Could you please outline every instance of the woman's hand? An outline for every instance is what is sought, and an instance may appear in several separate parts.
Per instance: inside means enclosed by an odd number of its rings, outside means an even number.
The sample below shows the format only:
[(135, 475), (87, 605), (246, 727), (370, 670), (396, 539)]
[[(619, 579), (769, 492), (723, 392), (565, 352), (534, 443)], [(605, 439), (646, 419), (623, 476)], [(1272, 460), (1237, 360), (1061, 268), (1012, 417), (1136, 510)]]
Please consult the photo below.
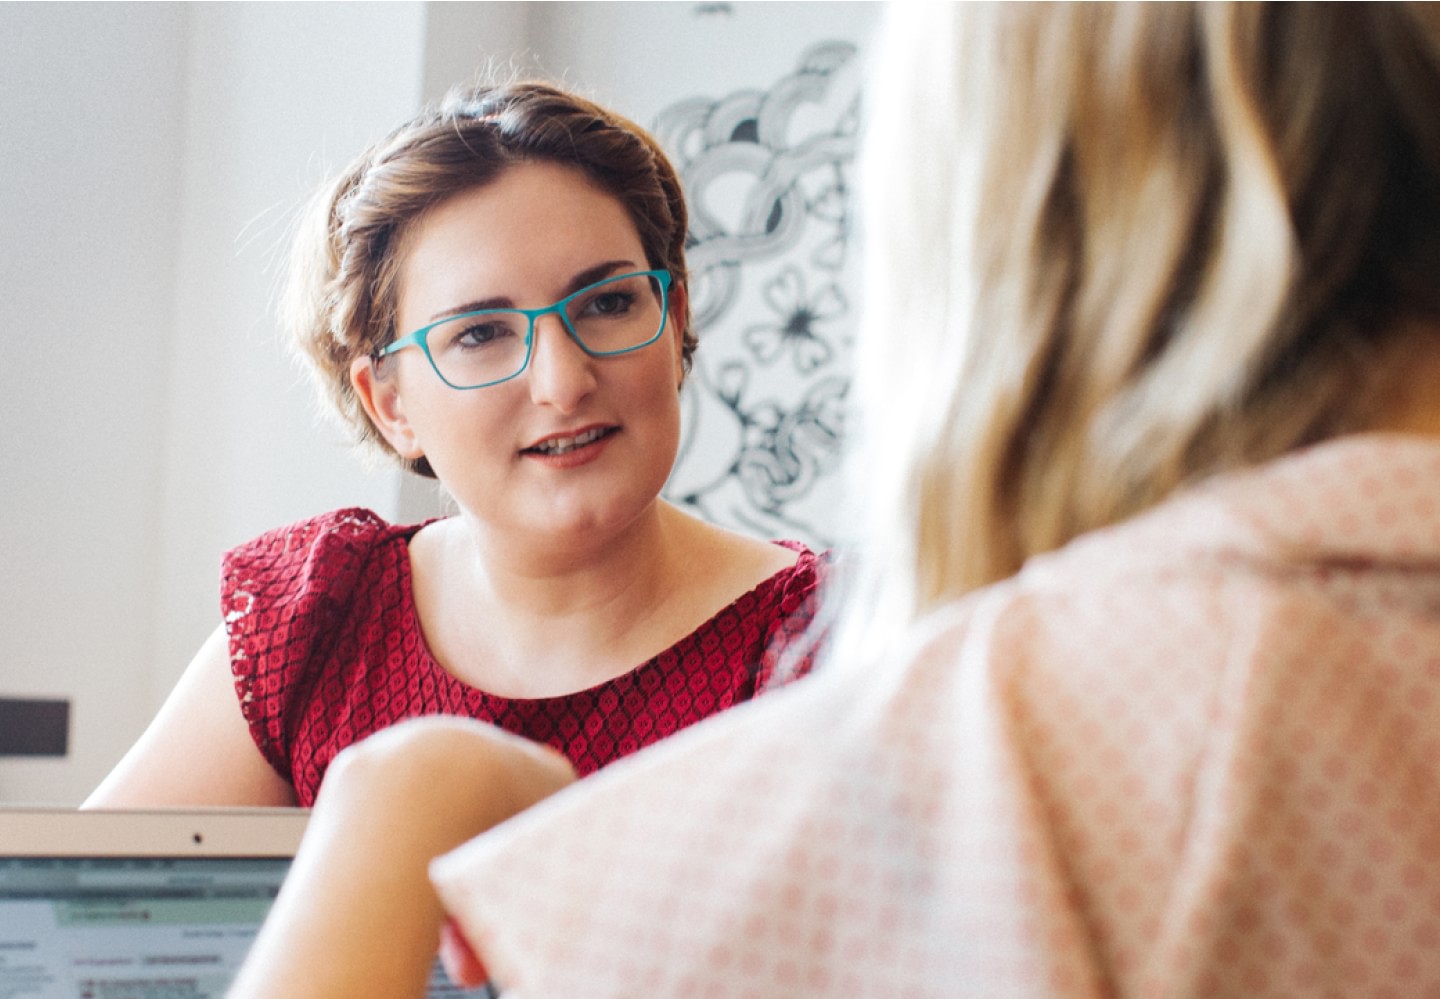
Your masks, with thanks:
[[(576, 778), (568, 762), (557, 752), (476, 721), (434, 716), (395, 725), (340, 753), (326, 774), (305, 838), (284, 886), (232, 990), (231, 997), (273, 996), (300, 997), (421, 996), (440, 943), (443, 913), (428, 880), (428, 861), (567, 785)], [(483, 973), (471, 954), (461, 962), (446, 961), (469, 978)]]

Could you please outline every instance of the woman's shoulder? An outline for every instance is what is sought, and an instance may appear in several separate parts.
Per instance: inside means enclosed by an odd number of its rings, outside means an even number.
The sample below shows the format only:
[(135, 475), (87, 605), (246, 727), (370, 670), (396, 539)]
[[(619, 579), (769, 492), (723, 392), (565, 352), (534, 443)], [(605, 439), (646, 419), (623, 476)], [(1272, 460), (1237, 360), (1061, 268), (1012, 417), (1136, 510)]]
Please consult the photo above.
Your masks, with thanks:
[(336, 597), (351, 592), (366, 567), (374, 564), (377, 553), (392, 551), (391, 562), (398, 562), (417, 526), (393, 526), (369, 509), (347, 508), (308, 518), (268, 531), (227, 552), (222, 559), (222, 593), (226, 616), (245, 609), (234, 605), (238, 602), (249, 605), (263, 593), (272, 600), (292, 600), (306, 595)]
[(419, 526), (398, 527), (390, 524), (370, 509), (352, 507), (332, 511), (316, 516), (299, 520), (267, 531), (233, 549), (229, 555), (260, 553), (282, 554), (317, 549), (366, 549), (390, 537), (413, 534)]
[(662, 509), (673, 569), (685, 588), (702, 604), (716, 605), (718, 597), (751, 604), (756, 597), (812, 584), (823, 563), (806, 543), (793, 540), (770, 540), (704, 519), (690, 510), (666, 504)]
[(330, 512), (273, 529), (227, 552), (221, 562), (221, 606), (232, 666), (243, 710), (264, 756), (288, 779), (305, 780), (299, 771), (292, 771), (290, 756), (296, 734), (291, 726), (296, 705), (309, 704), (337, 643), (354, 642), (370, 625), (389, 635), (402, 632), (409, 618), (406, 542), (417, 528), (392, 526), (370, 510), (350, 508)]
[(834, 552), (829, 549), (816, 550), (800, 540), (777, 539), (769, 542), (773, 545), (795, 553), (794, 561), (781, 569), (768, 579), (767, 583), (798, 599), (810, 594), (820, 585), (833, 564)]
[(712, 544), (700, 550), (697, 560), (712, 567), (706, 582), (717, 591), (726, 590), (735, 595), (727, 609), (731, 612), (770, 618), (792, 613), (819, 588), (830, 560), (829, 551), (817, 552), (804, 542), (790, 539), (764, 540), (725, 531), (720, 544)]
[[(825, 638), (824, 631), (813, 627), (819, 613), (822, 588), (832, 555), (828, 550), (816, 552), (803, 542), (777, 539), (774, 544), (796, 553), (794, 563), (779, 570), (747, 596), (755, 598), (750, 608), (763, 632), (763, 650), (756, 674), (756, 693), (790, 682), (810, 673)], [(733, 606), (739, 612), (744, 601)]]

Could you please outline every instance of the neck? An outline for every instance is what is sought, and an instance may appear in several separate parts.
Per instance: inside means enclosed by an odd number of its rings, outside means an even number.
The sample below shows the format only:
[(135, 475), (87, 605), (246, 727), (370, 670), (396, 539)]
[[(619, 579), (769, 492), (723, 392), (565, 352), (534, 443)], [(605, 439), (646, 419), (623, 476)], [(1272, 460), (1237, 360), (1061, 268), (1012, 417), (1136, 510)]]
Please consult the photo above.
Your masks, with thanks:
[(538, 547), (517, 545), (464, 515), (450, 522), (440, 553), (438, 584), (430, 593), (433, 620), (428, 622), (427, 636), (446, 667), (474, 685), (504, 696), (533, 697), (584, 689), (633, 668), (653, 646), (652, 629), (663, 619), (666, 598), (680, 589), (685, 570), (681, 514), (659, 502), (626, 530), (599, 543)]
[(663, 574), (672, 562), (671, 508), (657, 500), (638, 520), (603, 538), (527, 539), (519, 541), (506, 532), (494, 530), (463, 514), (453, 551), (463, 562), (477, 598), (492, 601), (516, 613), (544, 618), (592, 605), (611, 603), (617, 595), (633, 592), (639, 583)]

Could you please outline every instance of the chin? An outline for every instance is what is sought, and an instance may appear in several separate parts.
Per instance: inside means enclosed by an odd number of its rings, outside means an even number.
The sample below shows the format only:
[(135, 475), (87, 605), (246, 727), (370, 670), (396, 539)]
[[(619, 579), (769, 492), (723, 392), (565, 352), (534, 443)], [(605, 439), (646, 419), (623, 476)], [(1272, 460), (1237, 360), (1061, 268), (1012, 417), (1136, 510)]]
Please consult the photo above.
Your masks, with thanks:
[(654, 494), (599, 504), (579, 502), (573, 506), (565, 505), (558, 509), (554, 508), (541, 521), (532, 523), (532, 530), (581, 542), (623, 533), (634, 526), (658, 507), (658, 496)]

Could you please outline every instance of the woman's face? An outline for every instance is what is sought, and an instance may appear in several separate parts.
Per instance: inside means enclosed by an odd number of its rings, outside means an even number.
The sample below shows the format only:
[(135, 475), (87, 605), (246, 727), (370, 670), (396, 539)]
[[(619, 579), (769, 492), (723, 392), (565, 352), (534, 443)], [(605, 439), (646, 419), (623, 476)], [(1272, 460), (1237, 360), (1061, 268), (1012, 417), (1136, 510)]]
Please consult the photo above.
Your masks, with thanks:
[[(370, 379), (382, 431), (404, 457), (424, 456), (460, 506), (492, 529), (536, 540), (599, 540), (650, 512), (676, 458), (680, 432), (681, 326), (674, 316), (684, 314), (684, 289), (673, 289), (665, 335), (649, 346), (615, 357), (595, 358), (583, 352), (553, 313), (536, 320), (530, 364), (517, 378), (485, 388), (458, 391), (443, 384), (419, 349), (404, 349), (385, 359), (385, 376)], [(546, 162), (512, 166), (493, 182), (442, 202), (419, 220), (402, 246), (397, 323), (401, 335), (455, 312), (491, 307), (542, 308), (602, 278), (650, 268), (635, 227), (622, 204), (574, 169)]]

